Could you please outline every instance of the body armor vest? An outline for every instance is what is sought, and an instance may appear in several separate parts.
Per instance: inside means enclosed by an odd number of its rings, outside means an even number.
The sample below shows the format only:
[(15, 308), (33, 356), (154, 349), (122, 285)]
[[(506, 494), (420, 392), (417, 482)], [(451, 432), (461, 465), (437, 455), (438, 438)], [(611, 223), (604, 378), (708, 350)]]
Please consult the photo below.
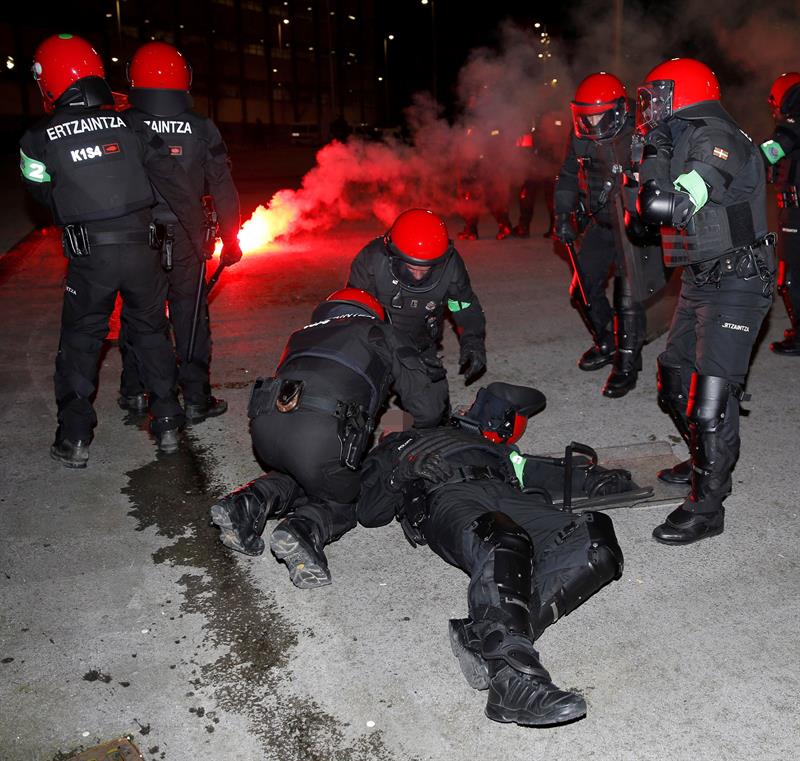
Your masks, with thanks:
[(675, 178), (687, 170), (694, 131), (709, 124), (730, 134), (727, 151), (739, 151), (747, 155), (747, 161), (732, 181), (720, 202), (710, 200), (693, 215), (686, 227), (680, 230), (670, 227), (662, 227), (662, 246), (665, 266), (673, 267), (702, 263), (754, 244), (768, 233), (766, 214), (765, 176), (763, 161), (755, 147), (745, 135), (729, 120), (714, 116), (705, 116), (701, 118), (677, 119), (685, 125), (677, 138), (672, 155), (670, 176)]
[(140, 138), (134, 133), (125, 116), (107, 108), (60, 109), (53, 117), (32, 133), (48, 172), (52, 178), (52, 201), (54, 217), (59, 225), (96, 221), (120, 217), (152, 205), (155, 197), (141, 159)]
[(776, 198), (781, 224), (796, 228), (800, 220), (800, 126), (793, 124), (782, 124), (776, 131), (792, 132), (795, 138), (795, 147), (781, 160), (772, 168), (776, 194)]
[(373, 420), (384, 398), (390, 379), (390, 369), (369, 346), (368, 339), (369, 331), (378, 324), (374, 319), (357, 316), (346, 316), (321, 321), (294, 332), (290, 337), (275, 375), (281, 377), (283, 368), (289, 363), (302, 357), (329, 359), (349, 369), (366, 382), (370, 391), (369, 416)]

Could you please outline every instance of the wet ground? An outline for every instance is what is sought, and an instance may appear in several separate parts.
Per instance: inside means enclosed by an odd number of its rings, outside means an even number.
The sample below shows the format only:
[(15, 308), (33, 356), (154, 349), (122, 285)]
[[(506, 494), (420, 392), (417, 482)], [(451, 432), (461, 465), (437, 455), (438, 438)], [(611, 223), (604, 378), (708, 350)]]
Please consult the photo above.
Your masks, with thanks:
[[(304, 323), (315, 303), (343, 282), (350, 257), (378, 228), (362, 223), (250, 257), (224, 274), (212, 305), (215, 393), (230, 401), (229, 413), (188, 430), (177, 456), (158, 456), (146, 432), (116, 407), (119, 355), (112, 345), (103, 360), (97, 406), (100, 421), (86, 471), (68, 471), (48, 458), (55, 416), (51, 382), (64, 267), (53, 238), (39, 236), (0, 261), (0, 421), (2, 428), (0, 479), (0, 760), (65, 759), (74, 751), (129, 733), (146, 759), (435, 760), (474, 757), (493, 759), (793, 759), (800, 735), (796, 628), (798, 617), (797, 386), (800, 361), (772, 356), (766, 345), (783, 330), (784, 312), (777, 306), (753, 365), (751, 415), (743, 420), (743, 445), (725, 535), (689, 548), (664, 548), (649, 538), (664, 509), (638, 508), (612, 514), (627, 559), (625, 576), (543, 636), (542, 657), (557, 683), (587, 696), (588, 718), (563, 728), (538, 731), (494, 724), (483, 716), (484, 695), (468, 688), (448, 647), (446, 620), (465, 613), (467, 579), (426, 550), (408, 547), (398, 526), (354, 531), (329, 549), (334, 585), (310, 592), (295, 589), (270, 554), (253, 559), (225, 551), (207, 520), (214, 498), (261, 473), (250, 450), (245, 411), (251, 380), (273, 369), (288, 331)], [(587, 344), (585, 329), (566, 302), (567, 270), (547, 240), (481, 240), (460, 246), (488, 315), (490, 369), (486, 379), (536, 384), (548, 397), (548, 407), (532, 424), (521, 445), (530, 451), (556, 451), (573, 438), (598, 446), (677, 441), (673, 427), (655, 405), (654, 365), (664, 337), (645, 348), (645, 371), (636, 390), (620, 401), (599, 395), (604, 373), (580, 373), (574, 361)], [(467, 402), (475, 391), (451, 374), (454, 402)], [(446, 360), (452, 374), (456, 368), (455, 341), (447, 335)]]

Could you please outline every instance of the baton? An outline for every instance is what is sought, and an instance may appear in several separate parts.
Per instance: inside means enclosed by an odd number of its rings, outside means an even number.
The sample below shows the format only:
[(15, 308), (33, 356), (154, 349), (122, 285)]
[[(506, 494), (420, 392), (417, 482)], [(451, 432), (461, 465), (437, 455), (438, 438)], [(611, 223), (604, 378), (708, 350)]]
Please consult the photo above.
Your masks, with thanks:
[(580, 273), (577, 256), (573, 242), (565, 242), (565, 246), (573, 269), (573, 282), (577, 284), (580, 293), (581, 299), (586, 309), (589, 310), (591, 306), (586, 294)]
[(209, 280), (206, 286), (206, 290), (207, 296), (214, 287), (218, 281), (222, 272), (226, 265), (224, 263), (220, 262), (217, 268)]
[(205, 285), (206, 263), (204, 259), (201, 264), (195, 296), (194, 308), (192, 322), (192, 326), (187, 353), (186, 362), (188, 364), (192, 363), (197, 334), (198, 321), (200, 316), (201, 307)]

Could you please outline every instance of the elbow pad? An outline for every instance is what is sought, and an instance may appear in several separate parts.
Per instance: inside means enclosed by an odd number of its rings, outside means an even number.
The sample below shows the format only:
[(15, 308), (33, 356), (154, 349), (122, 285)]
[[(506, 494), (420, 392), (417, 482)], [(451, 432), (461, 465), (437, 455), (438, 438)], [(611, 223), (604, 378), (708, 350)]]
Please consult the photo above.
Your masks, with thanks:
[(637, 200), (637, 210), (642, 220), (647, 224), (655, 224), (680, 228), (685, 227), (695, 210), (695, 206), (688, 193), (672, 190), (663, 190), (659, 188), (655, 180), (648, 180), (640, 188)]

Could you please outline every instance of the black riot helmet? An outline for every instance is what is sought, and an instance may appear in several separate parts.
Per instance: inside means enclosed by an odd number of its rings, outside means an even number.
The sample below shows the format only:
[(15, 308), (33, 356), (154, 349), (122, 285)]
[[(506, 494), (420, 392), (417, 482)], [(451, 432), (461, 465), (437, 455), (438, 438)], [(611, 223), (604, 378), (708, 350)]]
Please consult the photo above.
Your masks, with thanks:
[(473, 431), (496, 443), (512, 444), (525, 433), (528, 418), (540, 412), (546, 406), (546, 399), (543, 393), (533, 388), (500, 382), (493, 382), (486, 387), (479, 389), (474, 402), (465, 414), (453, 416), (453, 420), (459, 427)]

